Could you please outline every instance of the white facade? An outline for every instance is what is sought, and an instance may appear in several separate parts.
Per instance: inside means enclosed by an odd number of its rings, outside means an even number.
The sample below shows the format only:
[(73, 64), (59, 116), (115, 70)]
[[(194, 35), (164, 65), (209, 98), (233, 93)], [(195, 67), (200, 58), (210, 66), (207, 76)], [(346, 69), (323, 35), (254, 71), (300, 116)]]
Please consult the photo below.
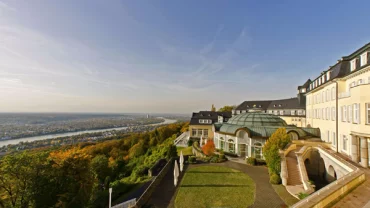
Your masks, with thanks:
[(370, 108), (370, 66), (366, 56), (364, 54), (369, 52), (366, 52), (357, 58), (353, 58), (349, 63), (351, 73), (344, 77), (326, 81), (328, 79), (321, 79), (321, 77), (312, 82), (310, 86), (311, 91), (306, 94), (306, 108), (307, 112), (306, 116), (307, 124), (313, 127), (320, 128), (322, 140), (332, 143), (332, 149), (340, 153), (349, 157), (354, 161), (359, 163), (365, 167), (370, 166)]
[(227, 152), (235, 153), (239, 156), (244, 157), (254, 157), (258, 159), (263, 159), (262, 148), (266, 141), (266, 139), (262, 139), (250, 138), (247, 132), (243, 130), (239, 130), (236, 134), (236, 136), (228, 135), (220, 133), (215, 132), (214, 141), (215, 145), (217, 149), (221, 149)]

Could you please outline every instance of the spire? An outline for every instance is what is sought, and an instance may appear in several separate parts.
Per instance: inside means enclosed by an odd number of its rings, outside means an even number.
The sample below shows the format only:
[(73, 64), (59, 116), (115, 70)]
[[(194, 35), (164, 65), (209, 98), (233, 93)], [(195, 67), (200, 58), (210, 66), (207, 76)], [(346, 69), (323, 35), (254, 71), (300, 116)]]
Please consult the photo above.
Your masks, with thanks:
[(216, 109), (213, 103), (212, 106), (211, 111), (214, 112), (216, 111)]

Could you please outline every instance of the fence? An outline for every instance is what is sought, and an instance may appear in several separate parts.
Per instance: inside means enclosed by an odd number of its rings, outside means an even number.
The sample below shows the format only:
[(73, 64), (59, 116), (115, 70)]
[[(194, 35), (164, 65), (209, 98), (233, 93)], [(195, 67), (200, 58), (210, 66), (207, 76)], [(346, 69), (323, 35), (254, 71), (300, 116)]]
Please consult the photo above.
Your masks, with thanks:
[(138, 200), (136, 204), (136, 207), (141, 207), (146, 204), (147, 200), (148, 201), (154, 190), (160, 183), (169, 170), (171, 166), (171, 163), (173, 163), (174, 159), (171, 159), (164, 167), (161, 171), (155, 178), (149, 186), (141, 196)]
[(113, 208), (130, 208), (135, 207), (136, 203), (136, 198), (129, 200), (117, 205), (110, 207)]

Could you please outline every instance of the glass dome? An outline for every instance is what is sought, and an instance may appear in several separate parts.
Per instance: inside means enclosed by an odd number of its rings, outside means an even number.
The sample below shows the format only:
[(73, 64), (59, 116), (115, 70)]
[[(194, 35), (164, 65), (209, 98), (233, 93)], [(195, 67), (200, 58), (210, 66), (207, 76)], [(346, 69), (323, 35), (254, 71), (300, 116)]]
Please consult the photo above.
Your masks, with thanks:
[(236, 115), (229, 119), (227, 123), (229, 124), (233, 124), (243, 126), (278, 126), (282, 127), (283, 126), (287, 126), (287, 123), (282, 119), (278, 116), (270, 114), (258, 112), (247, 112), (249, 113), (244, 113)]

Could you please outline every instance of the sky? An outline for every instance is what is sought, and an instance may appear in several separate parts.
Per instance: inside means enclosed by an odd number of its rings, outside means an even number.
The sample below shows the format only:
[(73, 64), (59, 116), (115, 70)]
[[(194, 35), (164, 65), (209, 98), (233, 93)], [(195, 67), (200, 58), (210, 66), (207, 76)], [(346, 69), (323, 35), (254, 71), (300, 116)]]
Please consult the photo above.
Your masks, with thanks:
[(103, 112), (122, 113), (126, 112), (153, 113), (189, 113), (201, 110), (210, 110), (213, 103), (218, 109), (225, 105), (237, 105), (246, 100), (282, 99), (296, 96), (298, 86), (303, 84), (307, 79), (316, 77), (343, 56), (350, 54), (370, 41), (369, 13), (370, 1), (294, 1), (257, 1), (189, 0), (185, 1), (141, 0), (129, 1), (119, 0), (58, 0), (54, 1), (38, 0), (0, 0), (0, 112)]

